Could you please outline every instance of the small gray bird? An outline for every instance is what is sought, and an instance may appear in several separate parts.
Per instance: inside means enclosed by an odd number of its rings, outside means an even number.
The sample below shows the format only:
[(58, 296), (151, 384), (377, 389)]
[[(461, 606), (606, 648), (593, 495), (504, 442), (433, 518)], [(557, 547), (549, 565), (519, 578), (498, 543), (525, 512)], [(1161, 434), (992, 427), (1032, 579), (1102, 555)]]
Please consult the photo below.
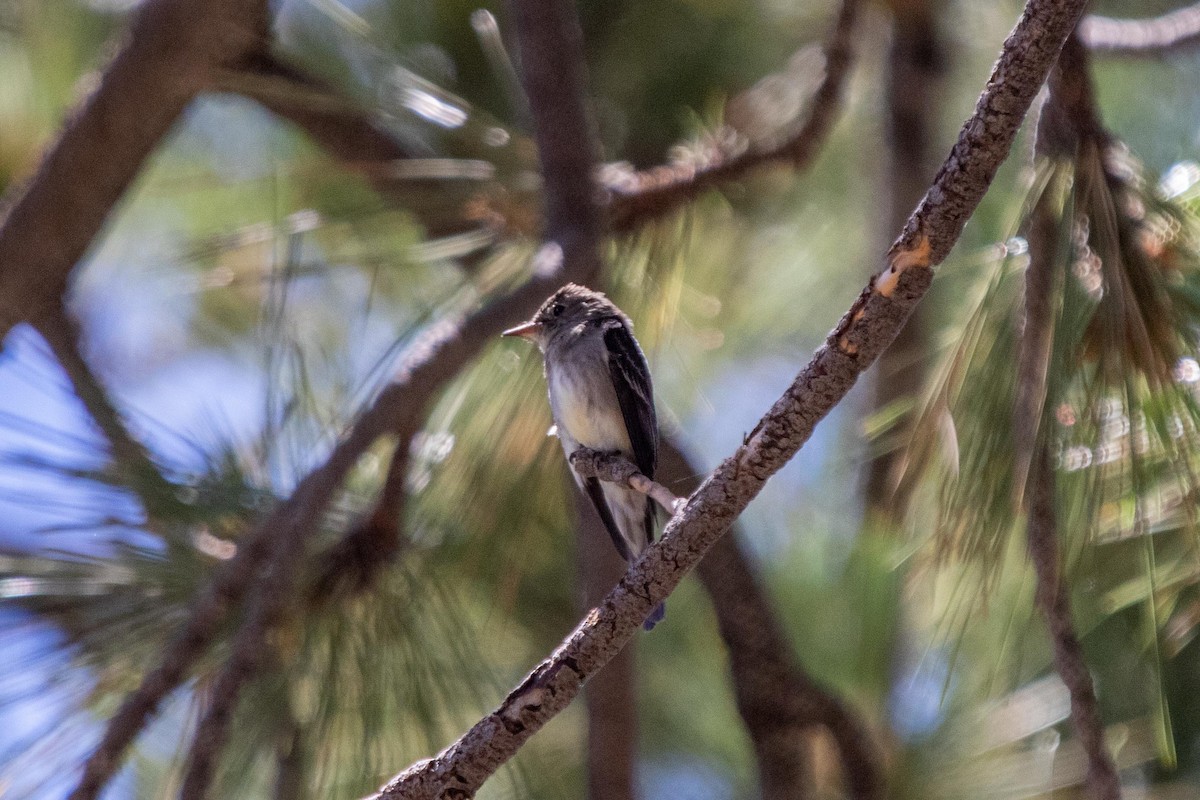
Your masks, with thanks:
[[(657, 462), (658, 432), (650, 374), (646, 359), (632, 332), (632, 324), (626, 315), (602, 294), (575, 284), (567, 284), (546, 300), (530, 321), (505, 331), (504, 336), (518, 336), (534, 342), (543, 353), (551, 409), (560, 441), (568, 458), (579, 447), (624, 455), (652, 480)], [(656, 518), (654, 504), (646, 495), (621, 485), (580, 476), (572, 470), (576, 482), (591, 500), (621, 556), (631, 562), (653, 541)], [(664, 608), (660, 603), (644, 624), (647, 630), (663, 618)]]

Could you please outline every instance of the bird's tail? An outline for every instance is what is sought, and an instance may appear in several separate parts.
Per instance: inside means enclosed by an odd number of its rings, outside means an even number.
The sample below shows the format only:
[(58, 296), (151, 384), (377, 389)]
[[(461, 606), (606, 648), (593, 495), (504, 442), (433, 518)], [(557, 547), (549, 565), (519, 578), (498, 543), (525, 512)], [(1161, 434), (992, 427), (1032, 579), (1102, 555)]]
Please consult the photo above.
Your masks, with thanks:
[(664, 619), (665, 615), (665, 603), (660, 603), (650, 614), (644, 622), (642, 627), (647, 631), (652, 630), (656, 625)]

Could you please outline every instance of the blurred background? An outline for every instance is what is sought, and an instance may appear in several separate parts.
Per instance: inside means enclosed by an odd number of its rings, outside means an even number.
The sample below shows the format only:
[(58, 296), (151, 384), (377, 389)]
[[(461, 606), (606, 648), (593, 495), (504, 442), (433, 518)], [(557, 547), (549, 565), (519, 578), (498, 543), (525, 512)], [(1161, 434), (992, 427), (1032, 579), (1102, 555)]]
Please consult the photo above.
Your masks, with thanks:
[[(45, 340), (26, 325), (13, 329), (0, 356), (0, 798), (61, 798), (110, 715), (185, 617), (191, 600), (273, 498), (288, 495), (436, 323), (483, 304), (525, 279), (537, 242), (538, 184), (527, 110), (513, 73), (512, 30), (504, 5), (387, 0), (280, 0), (272, 4), (275, 54), (305, 77), (229, 72), (224, 91), (202, 95), (163, 143), (76, 273), (68, 302), (82, 328), (82, 351), (114, 404), (172, 482), (168, 497), (130, 483)], [(1077, 791), (1083, 768), (1040, 619), (1020, 537), (952, 559), (934, 541), (943, 521), (918, 489), (902, 507), (894, 490), (904, 441), (895, 422), (931, 391), (989, 283), (1020, 265), (1022, 216), (1034, 177), (1030, 123), (921, 309), (920, 323), (832, 415), (746, 512), (736, 532), (805, 671), (856, 710), (877, 746), (893, 798), (1015, 798)], [(277, 797), (280, 771), (294, 769), (311, 797), (359, 797), (411, 762), (437, 752), (488, 710), (577, 623), (585, 606), (577, 567), (575, 505), (545, 399), (540, 357), (524, 343), (497, 340), (444, 388), (411, 450), (401, 552), (369, 590), (310, 610), (273, 635), (271, 666), (242, 698), (217, 797)], [(853, 37), (857, 54), (837, 124), (809, 170), (760, 169), (608, 241), (604, 288), (632, 318), (652, 368), (662, 429), (701, 475), (734, 450), (859, 293), (967, 118), (1020, 5), (1009, 0), (879, 0), (866, 4)], [(732, 129), (783, 130), (802, 114), (823, 73), (822, 49), (838, 4), (745, 0), (581, 1), (593, 114), (610, 175), (698, 156)], [(1192, 542), (1191, 514), (1174, 528), (1114, 525), (1106, 539), (1080, 533), (1069, 550), (1077, 620), (1129, 797), (1200, 797), (1200, 599), (1195, 548), (1180, 543), (1156, 561), (1154, 535)], [(727, 656), (708, 596), (692, 576), (670, 598), (665, 622), (636, 640), (633, 780), (637, 796), (715, 800), (756, 796), (755, 754), (733, 700)], [(94, 83), (137, 4), (128, 0), (4, 0), (0, 5), (0, 185), (29, 175), (70, 108)], [(1200, 169), (1200, 55), (1185, 49), (1148, 58), (1095, 58), (1092, 70), (1103, 120), (1137, 158), (1149, 189), (1189, 214)], [(139, 740), (106, 799), (173, 797), (193, 726), (234, 626)], [(483, 788), (481, 798), (587, 797), (586, 706), (577, 701)], [(307, 111), (371, 120), (409, 160), (371, 163), (295, 124)], [(326, 545), (374, 500), (393, 445), (383, 441), (356, 469), (317, 537)], [(806, 750), (814, 797), (842, 797), (836, 752), (815, 732)], [(1160, 2), (1096, 2), (1095, 13), (1141, 17), (1173, 8)]]

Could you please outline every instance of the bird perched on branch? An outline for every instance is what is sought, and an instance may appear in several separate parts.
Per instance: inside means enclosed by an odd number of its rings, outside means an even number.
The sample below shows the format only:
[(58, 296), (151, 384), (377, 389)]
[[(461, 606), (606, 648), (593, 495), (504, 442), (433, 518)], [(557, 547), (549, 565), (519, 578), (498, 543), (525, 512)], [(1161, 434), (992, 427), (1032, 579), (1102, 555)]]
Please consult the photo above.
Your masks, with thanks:
[[(653, 479), (657, 459), (658, 433), (651, 380), (645, 356), (635, 338), (629, 318), (602, 294), (570, 283), (548, 298), (528, 322), (503, 332), (505, 336), (518, 336), (534, 342), (543, 354), (551, 408), (558, 435), (568, 459), (580, 447), (607, 453), (619, 453), (631, 461), (648, 478)], [(656, 516), (655, 505), (648, 496), (621, 484), (600, 481), (597, 477), (583, 478), (572, 470), (577, 484), (591, 500), (622, 557), (631, 562), (653, 541)], [(645, 622), (647, 631), (663, 618), (664, 607), (660, 604)]]

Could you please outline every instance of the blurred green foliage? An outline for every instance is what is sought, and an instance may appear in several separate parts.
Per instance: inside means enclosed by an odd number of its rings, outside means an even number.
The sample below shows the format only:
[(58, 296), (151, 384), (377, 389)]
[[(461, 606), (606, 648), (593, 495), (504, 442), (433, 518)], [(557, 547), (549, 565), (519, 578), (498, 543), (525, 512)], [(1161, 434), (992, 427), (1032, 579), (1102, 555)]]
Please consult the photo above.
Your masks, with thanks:
[[(88, 351), (115, 398), (185, 490), (144, 515), (72, 408), (44, 355), (10, 344), (0, 381), (33, 380), (51, 398), (0, 416), (6, 502), (55, 509), (70, 522), (0, 545), (5, 634), (43, 647), (0, 670), (0, 717), (14, 733), (0, 735), (0, 785), (28, 798), (60, 793), (85, 744), (170, 636), (199, 588), (266, 507), (317, 462), (429, 325), (484, 302), (525, 275), (533, 243), (516, 233), (469, 258), (449, 257), (426, 237), (429, 207), (458, 214), (460, 187), (434, 186), (406, 207), (249, 101), (225, 94), (198, 102), (158, 152), (77, 275), (71, 302), (85, 324)], [(443, 391), (413, 452), (405, 524), (410, 544), (373, 590), (294, 619), (272, 637), (273, 668), (247, 692), (223, 769), (221, 797), (267, 797), (280, 769), (301, 768), (314, 797), (357, 797), (414, 760), (434, 753), (490, 708), (579, 618), (566, 473), (549, 422), (538, 358), (519, 344), (497, 342)], [(1017, 797), (1077, 768), (1021, 548), (999, 540), (988, 563), (936, 561), (919, 536), (860, 530), (857, 472), (865, 456), (866, 399), (852, 397), (746, 515), (743, 534), (806, 668), (862, 711), (886, 752), (896, 797)], [(698, 453), (703, 470), (734, 448), (853, 299), (878, 261), (885, 147), (882, 120), (887, 8), (874, 4), (859, 35), (860, 58), (842, 117), (814, 168), (797, 178), (784, 170), (748, 179), (609, 245), (608, 290), (634, 319), (653, 366), (664, 429)], [(456, 2), (290, 0), (275, 4), (278, 47), (385, 121), (397, 139), (421, 154), (496, 161), (495, 196), (524, 203), (532, 157), (521, 105), (470, 24), (477, 6)], [(596, 120), (606, 159), (653, 165), (675, 144), (716, 130), (724, 100), (781, 67), (795, 49), (823, 38), (835, 6), (720, 0), (645, 2), (582, 2)], [(1136, 538), (1073, 551), (1077, 616), (1126, 778), (1149, 792), (1195, 791), (1200, 782), (1200, 651), (1193, 637), (1200, 615), (1189, 535), (1152, 549), (1164, 594), (1145, 582), (1145, 542)], [(668, 620), (638, 642), (641, 779), (645, 797), (665, 796), (690, 775), (696, 798), (746, 797), (754, 790), (754, 761), (729, 691), (724, 651), (704, 592), (689, 578), (671, 598)], [(0, 183), (10, 185), (30, 170), (72, 103), (93, 82), (128, 14), (123, 3), (15, 0), (0, 7)], [(1163, 61), (1099, 63), (1095, 72), (1105, 119), (1155, 173), (1197, 156), (1197, 57), (1187, 52)], [(1029, 141), (1018, 145), (928, 300), (939, 342), (959, 343), (964, 308), (1020, 216)], [(971, 107), (1018, 5), (960, 1), (938, 8), (949, 60), (932, 150), (944, 153)], [(582, 797), (584, 719), (579, 705), (550, 724), (482, 794), (487, 797)], [(204, 690), (228, 646), (228, 633), (148, 735), (112, 796), (169, 797)], [(329, 545), (370, 504), (393, 445), (382, 442), (358, 468), (313, 545)], [(467, 113), (465, 125), (443, 128), (406, 111), (396, 98), (422, 81), (446, 107)], [(1178, 768), (1166, 767), (1150, 724), (1161, 696), (1170, 710)], [(22, 674), (55, 676), (37, 712), (18, 711)], [(68, 427), (58, 457), (31, 457), (31, 439), (49, 441)], [(1105, 14), (1149, 14), (1150, 3), (1108, 2)], [(502, 5), (494, 6), (502, 39), (512, 38)], [(918, 534), (937, 525), (931, 512), (911, 522)], [(192, 412), (197, 394), (219, 410)]]

